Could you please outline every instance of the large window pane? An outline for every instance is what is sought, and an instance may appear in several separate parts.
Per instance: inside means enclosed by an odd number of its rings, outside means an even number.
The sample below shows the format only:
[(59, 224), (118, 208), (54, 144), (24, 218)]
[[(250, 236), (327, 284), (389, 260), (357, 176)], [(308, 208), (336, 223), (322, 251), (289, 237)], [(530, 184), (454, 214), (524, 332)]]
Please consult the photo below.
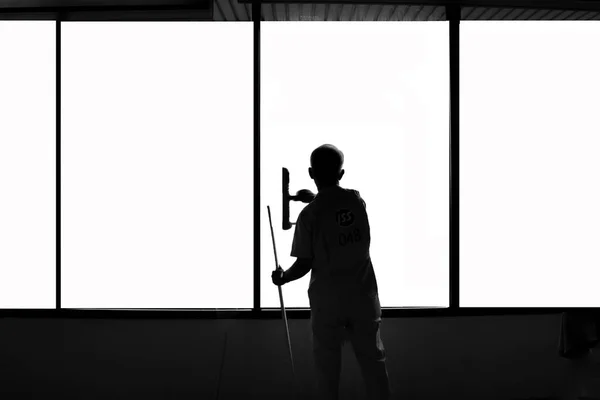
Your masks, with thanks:
[(56, 308), (56, 70), (55, 23), (51, 21), (0, 21), (0, 308)]
[(62, 303), (70, 308), (251, 308), (253, 288), (253, 121), (252, 23), (139, 22), (91, 23), (68, 22), (63, 24), (62, 227)]
[[(345, 155), (345, 173), (340, 186), (358, 190), (366, 202), (371, 228), (371, 254), (383, 307), (449, 306), (449, 81), (448, 22), (404, 23), (353, 22), (266, 22), (261, 25), (261, 125), (261, 208), (262, 278), (261, 304), (265, 307), (279, 307), (278, 289), (271, 282), (270, 273), (275, 266), (266, 205), (271, 207), (279, 261), (285, 270), (297, 259), (289, 255), (295, 228), (284, 230), (282, 224), (282, 167), (289, 170), (291, 195), (304, 188), (316, 192), (316, 188), (308, 173), (311, 151), (325, 143), (335, 144)], [(284, 286), (285, 305), (291, 307), (309, 307), (307, 292), (310, 278), (309, 274), (300, 280)], [(295, 222), (305, 203), (293, 202), (290, 206), (290, 221)]]
[(460, 234), (461, 306), (567, 307), (600, 306), (600, 292), (597, 288), (600, 259), (597, 249), (600, 241), (600, 189), (598, 175), (600, 171), (598, 113), (600, 85), (600, 58), (597, 51), (600, 40), (600, 25), (586, 21), (570, 22), (541, 21), (537, 22), (462, 22), (461, 30)]

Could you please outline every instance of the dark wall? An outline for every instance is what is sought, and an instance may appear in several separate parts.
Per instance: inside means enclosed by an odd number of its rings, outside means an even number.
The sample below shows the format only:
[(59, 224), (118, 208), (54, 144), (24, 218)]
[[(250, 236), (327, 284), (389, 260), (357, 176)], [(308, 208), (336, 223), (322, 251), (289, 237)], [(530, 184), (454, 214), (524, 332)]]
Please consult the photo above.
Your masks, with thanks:
[[(0, 320), (0, 399), (49, 399), (51, 394), (59, 394), (61, 399), (218, 399), (289, 399), (292, 377), (283, 322), (279, 320), (170, 320), (28, 319), (7, 318)], [(383, 319), (382, 336), (387, 352), (388, 368), (395, 399), (508, 399), (549, 396), (560, 392), (571, 363), (559, 357), (557, 351), (561, 315), (537, 316), (514, 316)], [(310, 320), (288, 320), (301, 398), (314, 398), (315, 380), (311, 347)], [(341, 399), (364, 399), (364, 388), (356, 360), (349, 345), (343, 348)]]

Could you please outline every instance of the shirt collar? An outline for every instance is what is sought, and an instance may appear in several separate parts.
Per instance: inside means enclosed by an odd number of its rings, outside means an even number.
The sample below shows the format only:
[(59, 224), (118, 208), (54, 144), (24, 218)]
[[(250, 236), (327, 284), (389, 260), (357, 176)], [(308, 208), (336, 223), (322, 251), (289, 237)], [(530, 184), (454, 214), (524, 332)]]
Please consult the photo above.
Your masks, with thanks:
[(317, 195), (321, 195), (329, 193), (333, 191), (335, 191), (341, 188), (339, 185), (334, 185), (320, 190)]

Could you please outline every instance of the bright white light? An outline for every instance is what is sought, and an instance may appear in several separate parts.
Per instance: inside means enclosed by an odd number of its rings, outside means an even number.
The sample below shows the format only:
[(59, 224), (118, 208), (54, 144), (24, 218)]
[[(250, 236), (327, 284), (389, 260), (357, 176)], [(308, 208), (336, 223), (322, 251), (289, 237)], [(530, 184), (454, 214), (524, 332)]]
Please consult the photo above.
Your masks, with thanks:
[(122, 23), (66, 23), (62, 27), (63, 78), (62, 181), (62, 292), (63, 308), (251, 308), (253, 288), (253, 118), (252, 23)]
[(55, 23), (51, 21), (0, 21), (0, 308), (34, 308), (43, 309), (56, 307), (56, 73)]
[[(346, 173), (340, 184), (344, 187), (359, 190), (367, 205), (371, 227), (371, 253), (383, 307), (449, 306), (449, 79), (448, 22), (388, 23), (266, 22), (261, 24), (261, 261), (261, 303), (263, 307), (280, 307), (278, 292), (270, 279), (275, 265), (266, 206), (271, 206), (279, 261), (285, 270), (297, 259), (290, 256), (294, 227), (284, 232), (282, 225), (281, 168), (289, 168), (291, 195), (304, 188), (317, 192), (308, 172), (311, 151), (323, 143), (332, 143), (344, 151)], [(310, 279), (310, 274), (283, 287), (286, 307), (309, 307), (307, 292)], [(295, 221), (304, 204), (291, 202), (291, 222)]]
[(600, 26), (594, 21), (462, 22), (461, 26), (460, 185), (460, 306), (546, 307), (600, 307), (600, 292), (597, 288), (600, 260), (597, 249), (600, 238), (600, 189), (598, 182), (600, 139), (597, 115), (600, 102), (600, 59), (598, 49)]

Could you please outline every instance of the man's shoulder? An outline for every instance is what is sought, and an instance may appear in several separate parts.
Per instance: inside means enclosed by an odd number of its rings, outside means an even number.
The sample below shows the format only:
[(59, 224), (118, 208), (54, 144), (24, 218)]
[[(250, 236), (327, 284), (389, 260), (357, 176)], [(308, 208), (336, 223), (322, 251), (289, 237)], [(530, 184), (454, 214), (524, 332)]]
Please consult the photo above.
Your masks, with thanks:
[(360, 197), (360, 192), (358, 190), (349, 188), (340, 188), (347, 193), (355, 196)]
[(349, 189), (352, 193), (353, 194), (359, 198), (361, 198), (361, 194), (360, 194), (359, 190), (353, 189)]
[(312, 202), (308, 204), (301, 210), (299, 214), (299, 218), (310, 218), (315, 215), (316, 202), (313, 200)]
[(364, 206), (365, 206), (364, 200), (363, 199), (359, 191), (355, 189), (344, 189), (349, 193)]

